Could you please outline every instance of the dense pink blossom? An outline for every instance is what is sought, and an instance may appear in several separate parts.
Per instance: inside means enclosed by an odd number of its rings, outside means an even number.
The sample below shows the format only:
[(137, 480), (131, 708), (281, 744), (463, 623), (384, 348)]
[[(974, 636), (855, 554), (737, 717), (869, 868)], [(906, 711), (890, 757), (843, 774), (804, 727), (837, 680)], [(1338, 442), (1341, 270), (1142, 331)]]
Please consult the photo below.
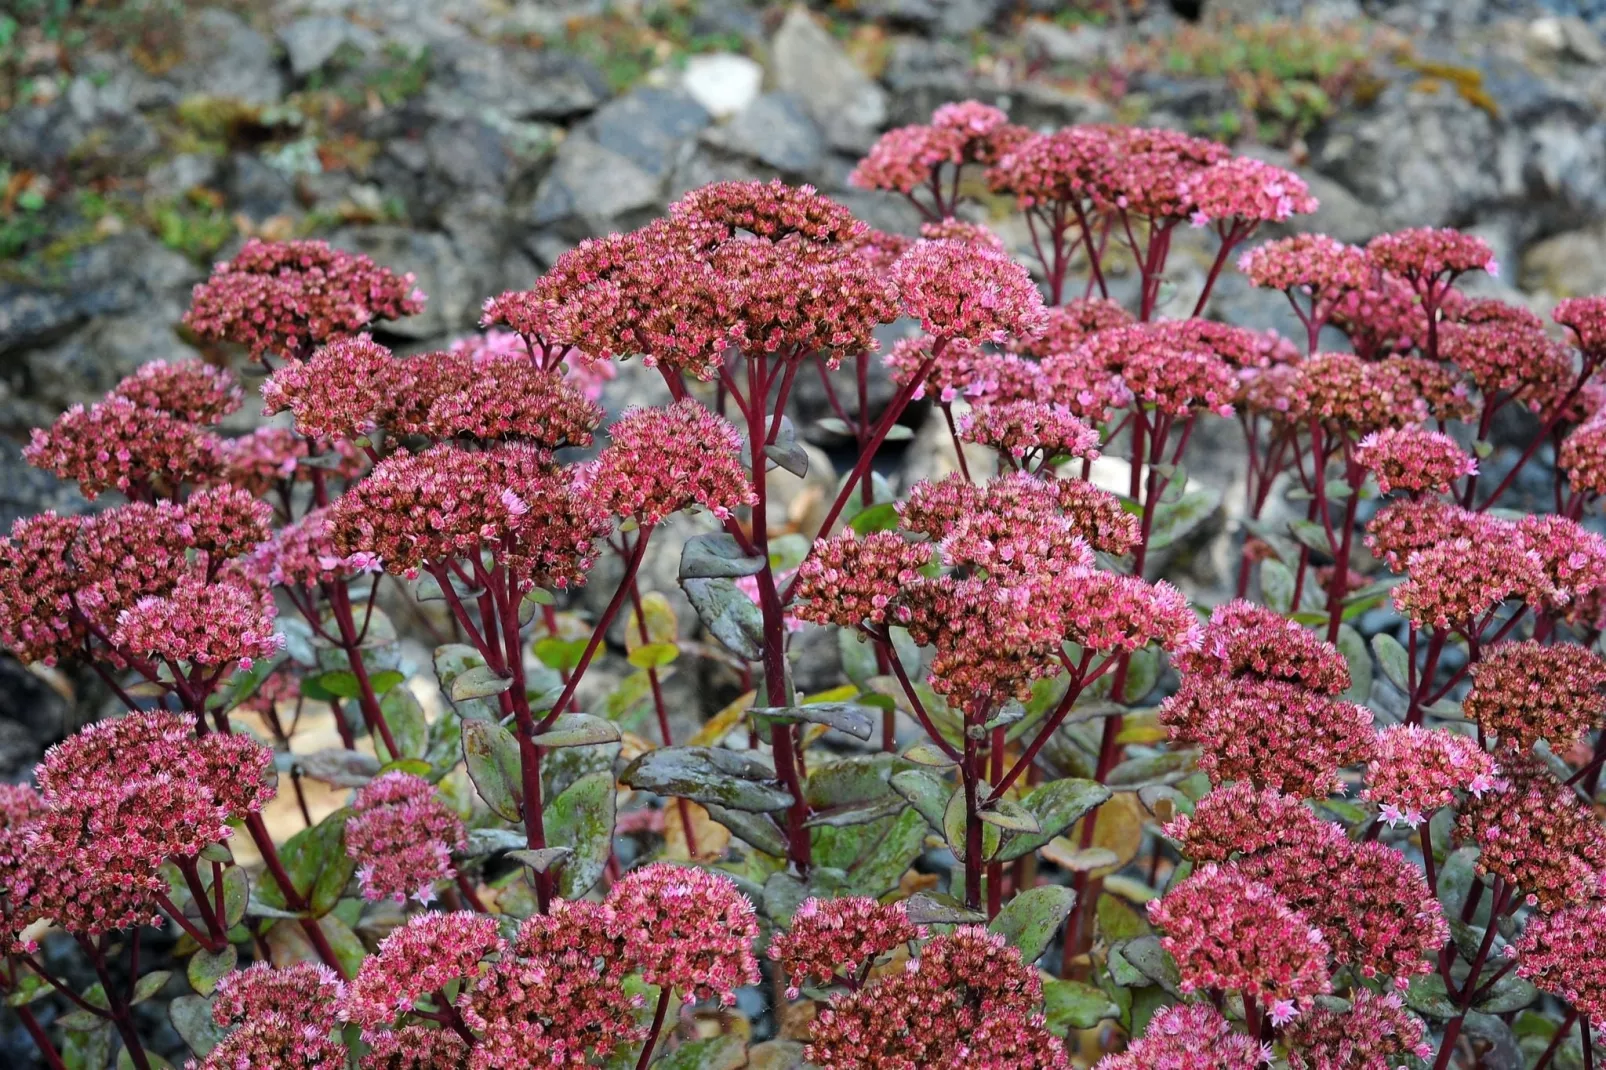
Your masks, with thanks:
[(370, 434), (387, 416), (390, 408), (411, 386), (406, 363), (366, 335), (334, 341), (314, 351), (308, 360), (284, 364), (263, 385), (264, 412), (269, 415), (288, 410), (293, 414), (297, 429), (304, 435), (321, 439), (348, 439)]
[(1131, 652), (1152, 643), (1169, 650), (1184, 651), (1197, 644), (1200, 626), (1183, 592), (1164, 580), (1149, 583), (1137, 577), (1084, 568), (1066, 573), (1053, 592), (1060, 603), (1060, 625), (1062, 637), (1089, 650), (1107, 653)]
[(512, 439), (551, 449), (567, 446), (590, 446), (593, 432), (605, 415), (600, 406), (590, 401), (557, 372), (540, 371), (525, 357), (508, 357), (480, 362), (471, 380), (460, 389), (439, 396), (430, 407), (425, 425), (438, 438), (465, 437), (481, 440)]
[(1337, 648), (1319, 638), (1315, 633), (1267, 608), (1239, 599), (1217, 607), (1212, 613), (1197, 651), (1177, 659), (1180, 670), (1193, 674), (1223, 676), (1246, 676), (1287, 681), (1331, 696), (1349, 689), (1351, 680), (1347, 661)]
[(433, 885), (457, 874), (451, 863), (452, 852), (466, 845), (466, 832), (461, 819), (436, 797), (433, 785), (423, 778), (395, 770), (377, 777), (358, 792), (344, 833), (345, 853), (358, 863), (358, 881), (365, 899), (405, 901), (409, 896), (427, 904), (434, 898)]
[(341, 579), (347, 579), (381, 568), (376, 555), (361, 551), (341, 556), (334, 547), (330, 507), (319, 507), (310, 510), (297, 520), (278, 529), (251, 557), (250, 567), (269, 584), (309, 589)]
[(359, 1070), (459, 1070), (472, 1052), (484, 1047), (484, 1043), (471, 1050), (466, 1042), (451, 1028), (420, 1025), (409, 1025), (397, 1030), (382, 1032), (370, 1042), (370, 1050), (359, 1061)]
[(1367, 785), (1362, 796), (1380, 805), (1380, 819), (1391, 825), (1418, 826), (1442, 807), (1454, 805), (1459, 791), (1478, 796), (1494, 787), (1497, 770), (1493, 759), (1470, 737), (1445, 729), (1429, 730), (1416, 725), (1392, 725), (1379, 732), (1375, 754), (1367, 769)]
[(1404, 571), (1407, 561), (1415, 551), (1427, 549), (1447, 540), (1476, 539), (1487, 522), (1487, 518), (1435, 497), (1406, 499), (1384, 505), (1367, 524), (1366, 546), (1395, 572)]
[(1454, 363), (1464, 371), (1489, 401), (1501, 393), (1518, 400), (1534, 411), (1540, 411), (1560, 401), (1570, 387), (1574, 376), (1571, 356), (1565, 348), (1551, 339), (1537, 326), (1519, 326), (1504, 321), (1463, 325), (1451, 324), (1441, 325), (1438, 336), (1440, 356)]
[(977, 927), (964, 927), (933, 939), (899, 973), (854, 991), (836, 994), (811, 1024), (805, 1059), (826, 1070), (1071, 1070), (1060, 1040), (1048, 1031), (1041, 1014), (1042, 986), (1036, 972), (1002, 936)]
[(185, 501), (181, 509), (182, 523), (190, 548), (206, 553), (214, 566), (252, 550), (271, 536), (272, 508), (247, 491), (229, 486), (217, 486), (198, 490)]
[(145, 596), (167, 593), (190, 568), (187, 555), (192, 532), (184, 518), (184, 508), (161, 500), (154, 505), (138, 502), (116, 507), (84, 518), (68, 550), (77, 590), (72, 594), (75, 607), (105, 633), (114, 629), (117, 614)]
[[(1041, 365), (1048, 395), (1067, 407), (1073, 414), (1092, 424), (1103, 423), (1114, 410), (1131, 404), (1133, 397), (1132, 391), (1117, 373), (1111, 370), (1094, 350), (1084, 344), (1068, 353), (1055, 353), (1045, 358)], [(1113, 333), (1113, 328), (1098, 334)]]
[(917, 485), (899, 511), (904, 526), (937, 539), (946, 565), (983, 569), (993, 578), (1012, 578), (1093, 565), (1093, 553), (1060, 509), (1057, 483), (1018, 471), (996, 477), (976, 488), (959, 476)]
[(243, 392), (234, 376), (224, 369), (192, 359), (176, 361), (157, 360), (145, 364), (119, 382), (110, 393), (125, 398), (142, 407), (162, 411), (180, 420), (203, 425), (213, 424), (239, 409), (243, 401)]
[(1073, 299), (1060, 306), (1050, 306), (1045, 309), (1047, 320), (1042, 332), (1034, 338), (1012, 340), (1011, 348), (1019, 353), (1041, 359), (1057, 353), (1069, 353), (1093, 334), (1103, 330), (1131, 325), (1134, 321), (1132, 315), (1120, 303), (1108, 298), (1089, 297)]
[(1197, 744), (1203, 750), (1199, 763), (1214, 784), (1241, 779), (1300, 797), (1324, 796), (1339, 786), (1338, 769), (1370, 760), (1373, 750), (1372, 712), (1367, 708), (1304, 689), (1284, 681), (1247, 678), (1191, 677), (1160, 707), (1160, 719), (1176, 742)]
[(1122, 380), (1136, 398), (1157, 408), (1160, 412), (1181, 417), (1199, 410), (1207, 410), (1221, 416), (1231, 416), (1239, 385), (1230, 365), (1214, 354), (1187, 349), (1157, 339), (1130, 356), (1121, 369)]
[(1606, 494), (1606, 419), (1595, 417), (1576, 427), (1562, 442), (1557, 464), (1566, 475), (1570, 486), (1575, 493), (1587, 493), (1598, 496)]
[(119, 613), (112, 642), (140, 656), (199, 665), (225, 665), (235, 662), (248, 669), (255, 659), (269, 657), (284, 647), (284, 636), (274, 631), (276, 611), (269, 592), (236, 582), (205, 583), (186, 577), (168, 594), (147, 596)]
[(413, 275), (398, 276), (376, 265), (368, 257), (336, 250), (321, 241), (267, 242), (251, 238), (232, 260), (215, 265), (209, 280), (196, 286), (184, 323), (204, 339), (228, 341), (247, 346), (256, 359), (271, 354), (299, 359), (306, 357), (314, 345), (358, 333), (377, 320), (399, 318), (421, 312), (425, 296), (413, 286)]
[(1181, 990), (1236, 990), (1255, 997), (1281, 1024), (1307, 1007), (1309, 998), (1329, 991), (1328, 946), (1324, 934), (1265, 885), (1246, 878), (1231, 868), (1209, 863), (1147, 907), (1150, 921), (1163, 931), (1162, 944), (1178, 963)]
[(768, 955), (779, 964), (787, 977), (789, 998), (796, 998), (801, 984), (829, 985), (840, 975), (860, 981), (881, 955), (924, 936), (924, 929), (909, 922), (902, 903), (884, 904), (864, 897), (846, 897), (822, 900), (810, 897), (798, 908), (787, 931), (773, 937)]
[(911, 397), (917, 401), (929, 395), (942, 404), (947, 404), (962, 396), (976, 398), (987, 392), (987, 384), (981, 380), (981, 369), (987, 358), (973, 343), (959, 339), (945, 342), (940, 349), (936, 349), (936, 340), (929, 335), (919, 335), (898, 340), (883, 358), (895, 383), (905, 384), (925, 372)]
[(634, 870), (613, 886), (606, 901), (614, 913), (607, 923), (608, 932), (631, 948), (646, 983), (674, 989), (690, 1000), (718, 999), (723, 1006), (733, 1004), (737, 987), (757, 983), (760, 977), (752, 946), (759, 933), (754, 907), (728, 878), (705, 869), (660, 863)]
[(1271, 788), (1259, 789), (1247, 781), (1218, 786), (1198, 802), (1192, 814), (1180, 814), (1164, 828), (1166, 835), (1177, 841), (1183, 854), (1196, 862), (1225, 862), (1238, 854), (1253, 854), (1276, 848), (1296, 847), (1315, 841), (1328, 831), (1328, 825), (1303, 800)]
[[(1368, 361), (1382, 359), (1389, 355), (1406, 352), (1425, 344), (1428, 331), (1428, 319), (1423, 309), (1421, 297), (1407, 281), (1389, 272), (1376, 270), (1370, 282), (1357, 288), (1343, 289), (1331, 304), (1330, 324), (1347, 335), (1355, 351)], [(1445, 299), (1459, 296), (1457, 291), (1449, 291)], [(1444, 335), (1440, 333), (1441, 355)]]
[(1351, 1006), (1343, 1012), (1319, 1005), (1310, 1013), (1291, 1023), (1282, 1036), (1288, 1047), (1290, 1070), (1396, 1070), (1400, 1058), (1408, 1053), (1425, 1060), (1434, 1054), (1423, 1022), (1407, 1010), (1400, 996), (1394, 993), (1379, 995), (1359, 986), (1351, 992)]
[(85, 497), (92, 499), (112, 488), (130, 496), (174, 496), (182, 485), (206, 481), (220, 471), (222, 463), (216, 439), (196, 426), (160, 410), (144, 408), (125, 397), (114, 396), (92, 406), (75, 405), (60, 416), (49, 429), (35, 428), (22, 454), (28, 463), (64, 479), (76, 481)]
[(1522, 542), (1538, 556), (1549, 584), (1553, 588), (1543, 604), (1553, 611), (1565, 612), (1572, 603), (1594, 596), (1606, 586), (1606, 538), (1585, 528), (1572, 518), (1551, 514), (1531, 514), (1521, 518), (1516, 525)]
[(987, 172), (988, 183), (994, 191), (1013, 194), (1022, 209), (1059, 204), (1078, 204), (1091, 197), (1107, 170), (1109, 158), (1115, 150), (1112, 127), (1072, 126), (1046, 134), (1032, 134), (1009, 146)]
[(928, 240), (950, 240), (962, 242), (972, 242), (1001, 253), (1008, 253), (1003, 240), (993, 231), (983, 224), (948, 217), (940, 221), (922, 223), (919, 236)]
[(1598, 360), (1606, 348), (1606, 297), (1592, 296), (1565, 299), (1557, 304), (1550, 315), (1553, 321), (1569, 329), (1578, 346), (1591, 359)]
[(1446, 434), (1427, 430), (1417, 425), (1408, 425), (1401, 427), (1390, 427), (1367, 435), (1356, 444), (1354, 461), (1375, 474), (1381, 492), (1386, 494), (1396, 489), (1418, 494), (1430, 489), (1448, 493), (1453, 481), (1478, 472), (1477, 461)]
[(590, 491), (614, 515), (636, 518), (653, 525), (672, 514), (697, 504), (721, 518), (755, 499), (741, 458), (742, 440), (734, 426), (687, 398), (664, 409), (633, 407), (608, 428), (609, 442), (590, 471)]
[(1526, 751), (1541, 738), (1550, 742), (1554, 751), (1563, 752), (1588, 730), (1606, 722), (1606, 660), (1589, 648), (1571, 643), (1548, 645), (1533, 641), (1502, 643), (1485, 652), (1471, 667), (1473, 686), (1463, 702), (1466, 715), (1502, 742)]
[(217, 442), (221, 465), (221, 480), (257, 495), (264, 495), (291, 481), (309, 482), (314, 475), (349, 480), (362, 472), (368, 464), (368, 458), (347, 440), (315, 444), (319, 455), (335, 454), (333, 467), (324, 468), (300, 464), (313, 451), (307, 440), (285, 427), (264, 426), (246, 435)]
[(932, 556), (929, 547), (913, 543), (894, 532), (882, 531), (860, 536), (848, 528), (832, 536), (818, 540), (797, 572), (795, 615), (800, 619), (857, 630), (867, 622), (876, 625), (884, 624), (891, 604), (901, 591), (918, 580), (918, 570), (928, 565)]
[(1457, 537), (1410, 553), (1406, 563), (1408, 580), (1394, 589), (1393, 600), (1396, 608), (1420, 627), (1466, 628), (1508, 599), (1518, 599), (1539, 607), (1554, 597), (1556, 590), (1545, 573), (1544, 560), (1516, 534), (1514, 524), (1510, 533), (1489, 522), (1480, 527), (1476, 538)]
[(226, 1026), (269, 1014), (281, 1014), (334, 1026), (337, 1005), (344, 992), (344, 982), (331, 968), (320, 963), (302, 962), (282, 967), (261, 961), (225, 975), (219, 981), (211, 1013), (218, 1026)]
[(26, 847), (24, 836), (27, 828), (43, 811), (44, 804), (38, 791), (26, 784), (0, 784), (0, 910), (4, 909), (4, 897), (11, 879), (23, 857)]
[(868, 226), (855, 218), (847, 208), (823, 195), (810, 185), (791, 186), (778, 179), (767, 181), (727, 181), (708, 184), (688, 192), (669, 206), (672, 219), (690, 219), (718, 226), (728, 235), (739, 230), (776, 243), (791, 236), (815, 243), (849, 243), (861, 236)]
[(1598, 900), (1566, 907), (1551, 914), (1537, 913), (1531, 918), (1516, 946), (1518, 957), (1517, 972), (1543, 990), (1565, 1001), (1593, 1022), (1606, 1019), (1606, 947), (1602, 947), (1602, 934), (1606, 932), (1606, 900)]
[(1025, 268), (1003, 254), (972, 244), (950, 241), (923, 241), (917, 243), (894, 264), (893, 273), (907, 314), (921, 321), (922, 329), (946, 343), (962, 340), (974, 343), (989, 341), (1003, 344), (1012, 336), (1031, 337), (1043, 327), (1046, 319), (1040, 294)]
[(1127, 510), (1117, 496), (1084, 480), (1064, 479), (1054, 484), (1059, 507), (1074, 533), (1087, 542), (1092, 549), (1118, 557), (1128, 553), (1141, 536), (1139, 517)]
[(1213, 354), (1237, 370), (1264, 368), (1298, 361), (1302, 355), (1289, 341), (1271, 330), (1263, 331), (1197, 318), (1183, 320), (1163, 321), (1153, 325), (1154, 329), (1185, 349)]
[(1055, 674), (1061, 667), (1054, 657), (1063, 641), (1050, 593), (1041, 585), (1002, 586), (997, 582), (979, 578), (959, 580), (946, 577), (917, 585), (905, 592), (898, 617), (919, 643), (934, 647), (928, 680), (935, 691), (973, 714), (1010, 700), (1029, 698), (1032, 680)]
[(1106, 1055), (1096, 1065), (1095, 1070), (1254, 1070), (1269, 1062), (1268, 1052), (1256, 1039), (1236, 1030), (1220, 1011), (1208, 1003), (1169, 1005), (1156, 1012), (1140, 1038), (1135, 1038), (1124, 1053)]
[(345, 1045), (332, 1037), (330, 1028), (322, 1023), (310, 1022), (280, 1013), (270, 1013), (254, 1017), (222, 1039), (204, 1058), (186, 1065), (194, 1070), (239, 1070), (243, 1067), (273, 1067), (288, 1070), (344, 1070), (348, 1065), (348, 1053)]
[(1303, 180), (1291, 172), (1248, 156), (1234, 156), (1192, 171), (1179, 182), (1182, 201), (1191, 206), (1190, 222), (1199, 227), (1218, 220), (1237, 220), (1259, 222), (1283, 222), (1295, 214), (1307, 214), (1316, 210), (1319, 204)]
[(1325, 320), (1335, 302), (1347, 291), (1364, 289), (1372, 282), (1374, 267), (1363, 250), (1323, 234), (1301, 234), (1263, 244), (1247, 251), (1239, 258), (1238, 267), (1255, 286), (1309, 295), (1318, 310), (1316, 320)]
[(1427, 406), (1416, 383), (1407, 375), (1402, 375), (1398, 358), (1380, 363), (1367, 362), (1350, 353), (1320, 353), (1300, 363), (1294, 403), (1295, 414), (1317, 418), (1333, 430), (1357, 435), (1418, 422), (1427, 415)]
[(452, 981), (473, 982), (482, 972), (481, 960), (505, 948), (494, 916), (462, 911), (451, 913), (430, 912), (416, 915), (389, 934), (363, 962), (355, 979), (349, 983), (339, 1009), (339, 1020), (360, 1026), (365, 1035), (373, 1035), (407, 1011), (417, 999), (434, 993)]
[(1366, 245), (1366, 256), (1382, 269), (1408, 279), (1429, 280), (1456, 276), (1474, 270), (1482, 270), (1493, 276), (1499, 275), (1498, 265), (1489, 244), (1479, 237), (1449, 228), (1420, 227), (1407, 229), (1377, 236)]
[(1499, 753), (1503, 781), (1495, 789), (1463, 804), (1456, 834), (1481, 849), (1475, 865), (1479, 875), (1495, 874), (1526, 895), (1526, 901), (1550, 912), (1567, 905), (1583, 903), (1601, 892), (1601, 873), (1606, 872), (1606, 827), (1572, 789), (1557, 782), (1540, 760), (1504, 747)]
[(83, 522), (77, 515), (64, 516), (48, 511), (14, 521), (9, 535), (0, 541), (0, 640), (24, 661), (42, 661), (50, 665), (71, 654), (81, 640), (82, 630), (72, 617), (70, 599), (78, 581), (62, 549), (72, 544)]

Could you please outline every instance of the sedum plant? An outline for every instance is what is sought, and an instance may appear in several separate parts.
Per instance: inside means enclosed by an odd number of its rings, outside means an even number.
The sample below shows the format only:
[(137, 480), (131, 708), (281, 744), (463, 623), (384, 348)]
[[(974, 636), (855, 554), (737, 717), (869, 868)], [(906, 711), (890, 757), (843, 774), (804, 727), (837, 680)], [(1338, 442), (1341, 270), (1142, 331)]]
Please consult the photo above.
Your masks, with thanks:
[[(195, 290), (188, 326), (248, 352), (271, 425), (235, 438), (216, 428), (244, 399), (233, 372), (198, 362), (154, 363), (33, 435), (27, 460), (112, 501), (96, 513), (24, 517), (0, 543), (0, 638), (23, 659), (86, 666), (126, 710), (53, 747), (30, 785), (0, 791), (0, 990), (48, 1066), (476, 1070), (507, 1067), (1180, 1068), (1471, 1069), (1483, 1055), (1592, 1070), (1606, 999), (1606, 829), (1596, 808), (1602, 762), (1606, 541), (1588, 525), (1601, 493), (1606, 297), (1563, 302), (1554, 322), (1458, 288), (1496, 266), (1484, 242), (1450, 230), (1407, 230), (1354, 247), (1314, 234), (1250, 244), (1259, 229), (1316, 207), (1298, 176), (1175, 132), (1107, 127), (1031, 132), (973, 101), (883, 136), (854, 173), (855, 184), (907, 196), (926, 219), (919, 238), (878, 233), (811, 188), (737, 181), (695, 189), (642, 229), (580, 243), (530, 286), (486, 301), (482, 335), (440, 351), (399, 356), (380, 342), (384, 324), (423, 307), (411, 280), (315, 242), (251, 243)], [(1175, 576), (1175, 553), (1220, 506), (1185, 470), (1204, 425), (1237, 422), (1245, 473), (1232, 597), (1207, 606)], [(1199, 318), (1234, 264), (1252, 285), (1287, 295), (1305, 336), (1293, 340)], [(951, 471), (894, 490), (877, 466), (918, 406), (930, 406), (953, 449)], [(822, 474), (792, 421), (799, 377), (818, 379), (852, 465)], [(983, 184), (1023, 213), (1032, 255), (1018, 263), (966, 203)], [(627, 360), (662, 380), (668, 403), (609, 413), (604, 388)], [(1202, 238), (1208, 271), (1175, 319), (1170, 256)], [(674, 582), (697, 619), (680, 620), (647, 553), (680, 554)], [(780, 489), (814, 479), (819, 519), (801, 531)], [(1504, 409), (1526, 411), (1532, 436), (1502, 453), (1490, 436)], [(823, 650), (832, 687), (805, 694), (798, 681)], [(163, 994), (181, 1051), (140, 1006)], [(897, 322), (912, 329), (882, 353), (877, 333)], [(307, 742), (325, 713), (339, 746)]]

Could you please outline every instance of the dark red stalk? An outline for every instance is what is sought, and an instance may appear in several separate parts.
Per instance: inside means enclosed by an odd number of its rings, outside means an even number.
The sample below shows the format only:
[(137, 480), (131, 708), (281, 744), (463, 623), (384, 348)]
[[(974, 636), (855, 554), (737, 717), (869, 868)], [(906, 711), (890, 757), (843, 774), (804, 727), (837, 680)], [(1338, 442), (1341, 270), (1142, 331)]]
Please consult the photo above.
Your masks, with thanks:
[(57, 1050), (31, 1010), (26, 1004), (12, 1008), (51, 1070), (66, 1070), (65, 1065)]
[(106, 995), (110, 1018), (123, 1043), (136, 1070), (150, 1070), (150, 1063), (133, 1022), (130, 1008), (107, 968), (106, 958), (103, 943), (80, 936), (76, 938), (89, 959)]
[(663, 1028), (672, 991), (671, 987), (665, 986), (660, 990), (653, 1021), (648, 1035), (636, 1064), (636, 1070), (644, 1070), (649, 1064)]
[(569, 681), (548, 715), (540, 722), (539, 731), (546, 731), (566, 707), (596, 652), (606, 632), (619, 611), (628, 594), (628, 587), (639, 569), (653, 526), (644, 524), (640, 528), (640, 534), (626, 564), (625, 574), (603, 614), (598, 620), (591, 637)]
[[(657, 669), (650, 667), (645, 670), (648, 676), (663, 745), (668, 747), (673, 745), (672, 734), (668, 718), (667, 708)], [(697, 856), (697, 845), (689, 803), (684, 797), (676, 798), (689, 857), (694, 860)], [(650, 642), (643, 605), (634, 575), (630, 581), (630, 596), (637, 621), (638, 638), (644, 644)]]

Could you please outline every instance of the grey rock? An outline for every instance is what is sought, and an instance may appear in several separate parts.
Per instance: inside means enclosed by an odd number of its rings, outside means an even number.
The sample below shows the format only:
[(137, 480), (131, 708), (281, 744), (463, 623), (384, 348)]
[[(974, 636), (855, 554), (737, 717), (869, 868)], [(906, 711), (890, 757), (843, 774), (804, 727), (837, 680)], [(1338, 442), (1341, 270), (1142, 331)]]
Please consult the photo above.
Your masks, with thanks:
[[(101, 174), (134, 174), (160, 147), (160, 139), (149, 122), (141, 115), (101, 109), (97, 93), (72, 92), (49, 104), (16, 106), (0, 120), (0, 156), (22, 168), (48, 172), (70, 165), (80, 178)], [(78, 78), (73, 86), (87, 83)]]
[(762, 96), (723, 126), (711, 129), (702, 136), (705, 142), (739, 155), (755, 160), (787, 176), (809, 177), (821, 163), (825, 150), (824, 139), (800, 100), (788, 93), (775, 92)]
[(1525, 289), (1545, 291), (1558, 297), (1588, 295), (1606, 292), (1606, 226), (1598, 225), (1589, 228), (1566, 232), (1548, 238), (1530, 247), (1522, 257), (1520, 285)]
[(164, 247), (144, 232), (132, 231), (78, 251), (65, 266), (59, 277), (33, 282), (0, 282), (0, 357), (60, 338), (93, 317), (130, 313), (159, 300), (183, 300), (184, 290), (201, 276), (189, 261)]
[(422, 145), (429, 173), (457, 189), (502, 189), (511, 178), (513, 161), (503, 136), (482, 122), (466, 120), (459, 122), (440, 122), (433, 124), (425, 134)]
[(1068, 27), (1046, 20), (1028, 20), (1021, 31), (1023, 41), (1028, 52), (1052, 63), (1088, 67), (1109, 60), (1119, 49), (1119, 40), (1112, 32), (1104, 28), (1085, 24)]
[(970, 34), (987, 26), (998, 16), (1003, 5), (992, 0), (869, 0), (857, 6), (857, 11), (865, 17), (889, 24), (913, 27), (926, 33), (957, 36)]
[(943, 103), (973, 98), (990, 103), (998, 103), (998, 92), (979, 78), (966, 51), (956, 43), (902, 35), (894, 40), (883, 77), (890, 91), (889, 126), (928, 122), (933, 110)]
[(680, 80), (681, 87), (688, 93), (716, 119), (724, 119), (740, 112), (756, 99), (761, 89), (764, 73), (762, 66), (748, 57), (732, 53), (707, 53), (689, 57)]
[(539, 186), (527, 221), (539, 228), (562, 224), (578, 238), (624, 227), (632, 218), (644, 220), (661, 207), (665, 178), (647, 171), (631, 159), (601, 146), (584, 135), (573, 135), (560, 144), (553, 166)]
[(713, 121), (707, 110), (686, 92), (643, 87), (609, 103), (583, 124), (581, 132), (600, 148), (628, 160), (645, 173), (655, 176), (665, 176), (672, 170), (682, 146)]
[(257, 105), (273, 103), (282, 98), (286, 89), (286, 80), (277, 63), (273, 44), (236, 15), (219, 9), (206, 9), (186, 20), (183, 44), (185, 59), (169, 76), (187, 93), (201, 93)]
[(1296, 165), (1288, 153), (1280, 149), (1256, 144), (1241, 146), (1239, 152), (1297, 173), (1306, 183), (1320, 204), (1316, 212), (1292, 217), (1286, 224), (1263, 227), (1262, 237), (1276, 237), (1305, 232), (1324, 233), (1351, 244), (1362, 244), (1386, 229), (1380, 210), (1363, 202), (1341, 184), (1313, 169)]
[(407, 339), (426, 339), (472, 328), (477, 321), (480, 305), (486, 295), (467, 264), (461, 259), (451, 239), (445, 234), (414, 231), (402, 226), (386, 225), (345, 229), (331, 237), (331, 245), (369, 255), (383, 267), (416, 274), (418, 287), (428, 296), (424, 311), (419, 315), (385, 324), (384, 333)]
[(734, 154), (709, 144), (699, 143), (679, 163), (670, 178), (666, 198), (671, 201), (698, 187), (719, 181), (766, 181), (776, 177), (775, 172), (748, 158)]
[(308, 16), (294, 21), (280, 29), (278, 36), (286, 51), (293, 76), (302, 78), (321, 69), (347, 43), (365, 52), (377, 47), (378, 41), (373, 32), (336, 16)]
[(1089, 91), (1063, 87), (1045, 82), (1028, 81), (1020, 85), (1009, 101), (1007, 110), (1016, 122), (1035, 129), (1048, 129), (1077, 124), (1114, 121), (1115, 115), (1109, 104)]
[(68, 716), (67, 701), (62, 695), (10, 655), (0, 654), (0, 709), (6, 716), (0, 720), (0, 781), (11, 783), (26, 781), (47, 747), (65, 734)]
[(834, 148), (859, 152), (868, 147), (888, 116), (887, 94), (873, 79), (856, 65), (835, 39), (801, 7), (792, 7), (771, 43), (771, 69), (777, 88), (799, 96)]
[(702, 0), (692, 8), (692, 28), (695, 33), (707, 35), (735, 35), (752, 45), (763, 44), (765, 32), (760, 14), (741, 0)]
[(426, 110), (440, 118), (457, 118), (486, 108), (515, 119), (565, 119), (583, 115), (597, 108), (609, 95), (606, 81), (596, 67), (580, 57), (549, 50), (535, 50), (512, 46), (487, 46), (482, 41), (441, 41), (431, 51), (432, 78), (424, 97)]
[(152, 301), (124, 314), (98, 317), (55, 345), (28, 351), (24, 363), (28, 373), (32, 400), (59, 410), (77, 402), (92, 403), (111, 389), (119, 380), (147, 362), (159, 359), (173, 360), (198, 355), (180, 340), (175, 330), (185, 310), (182, 302), (170, 298)]
[(78, 491), (75, 485), (62, 482), (52, 475), (29, 465), (22, 459), (20, 449), (16, 442), (0, 438), (0, 529), (9, 532), (13, 523), (19, 518), (52, 509), (62, 514), (90, 512), (91, 506)]
[(147, 195), (156, 200), (167, 200), (181, 196), (195, 188), (209, 186), (217, 180), (219, 173), (218, 161), (215, 156), (203, 153), (183, 153), (175, 156), (158, 165), (148, 173), (146, 188)]

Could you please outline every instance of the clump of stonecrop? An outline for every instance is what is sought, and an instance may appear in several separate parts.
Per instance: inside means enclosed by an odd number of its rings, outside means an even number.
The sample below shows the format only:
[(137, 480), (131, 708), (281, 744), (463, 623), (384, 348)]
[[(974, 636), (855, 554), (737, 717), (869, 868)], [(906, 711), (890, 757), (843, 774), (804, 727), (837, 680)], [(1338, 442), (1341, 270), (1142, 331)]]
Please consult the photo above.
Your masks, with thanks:
[[(0, 788), (0, 995), (51, 1066), (154, 1066), (479, 1070), (533, 1066), (815, 1065), (823, 1070), (1215, 1070), (1280, 1065), (1300, 1070), (1472, 1069), (1483, 1050), (1520, 1050), (1533, 1068), (1592, 1065), (1605, 1003), (1606, 828), (1598, 809), (1606, 724), (1606, 548), (1595, 507), (1606, 490), (1606, 297), (1564, 300), (1550, 318), (1462, 287), (1498, 267), (1479, 237), (1413, 228), (1355, 246), (1309, 232), (1251, 245), (1256, 232), (1317, 207), (1297, 175), (1176, 131), (1090, 125), (1037, 133), (968, 101), (881, 137), (850, 179), (915, 203), (919, 234), (879, 233), (810, 187), (728, 181), (692, 190), (639, 230), (582, 241), (525, 288), (488, 297), (479, 333), (432, 352), (393, 353), (384, 324), (422, 310), (412, 278), (318, 242), (251, 242), (196, 289), (186, 326), (245, 366), (158, 359), (33, 434), (24, 458), (78, 487), (92, 508), (22, 517), (0, 543), (0, 642), (25, 661), (88, 673), (123, 709), (52, 748), (30, 785)], [(1230, 595), (1200, 586), (1197, 551), (1224, 491), (1186, 473), (1218, 420), (1236, 421), (1244, 458)], [(1297, 340), (1204, 319), (1234, 264), (1253, 287), (1285, 295), (1304, 330)], [(938, 437), (918, 479), (894, 494), (882, 450), (925, 405)], [(1024, 213), (1029, 253), (982, 223), (981, 190)], [(1199, 293), (1175, 294), (1167, 259), (1187, 245), (1209, 264)], [(137, 1005), (184, 985), (168, 1013), (186, 1054)], [(231, 437), (240, 410), (249, 385), (270, 422)], [(849, 471), (838, 473), (805, 439), (852, 444)], [(652, 405), (620, 366), (636, 360), (667, 400)], [(800, 428), (802, 382), (832, 415)]]

